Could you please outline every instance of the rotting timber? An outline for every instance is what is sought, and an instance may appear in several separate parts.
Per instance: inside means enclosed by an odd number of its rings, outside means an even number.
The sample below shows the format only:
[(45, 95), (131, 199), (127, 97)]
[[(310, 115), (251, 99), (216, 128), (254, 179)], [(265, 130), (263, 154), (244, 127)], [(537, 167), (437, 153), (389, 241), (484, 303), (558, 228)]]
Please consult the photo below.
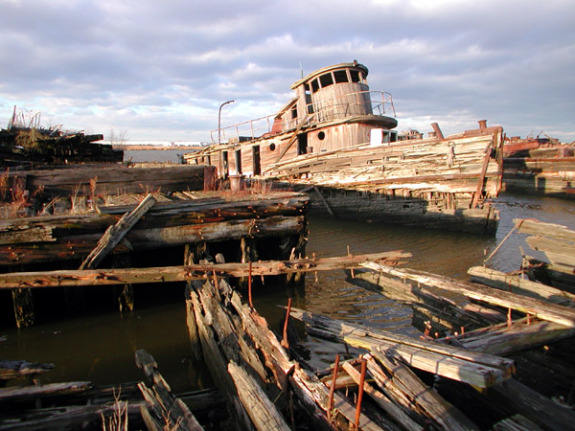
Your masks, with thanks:
[[(371, 90), (367, 82), (368, 68), (354, 61), (321, 68), (292, 84), (295, 96), (274, 115), (218, 129), (218, 140), (206, 148), (183, 155), (189, 164), (207, 164), (217, 167), (220, 178), (272, 179), (285, 187), (309, 191), (312, 211), (343, 219), (358, 219), (494, 235), (498, 222), (498, 211), (490, 206), (490, 200), (496, 197), (501, 189), (503, 129), (499, 126), (488, 127), (485, 120), (479, 121), (479, 128), (445, 137), (438, 124), (432, 123), (433, 130), (427, 138), (417, 131), (398, 133), (393, 102), (390, 93)], [(221, 135), (228, 141), (222, 144)]]
[[(171, 266), (196, 261), (199, 257), (218, 252), (223, 253), (230, 262), (297, 258), (302, 256), (307, 236), (307, 212), (309, 197), (304, 193), (280, 191), (274, 193), (264, 186), (247, 190), (217, 190), (212, 168), (203, 166), (109, 166), (77, 165), (73, 167), (32, 171), (5, 172), (3, 217), (0, 221), (0, 271), (6, 273), (72, 269), (83, 271), (122, 268), (140, 269), (144, 274), (147, 267), (155, 267), (156, 274), (162, 274), (156, 267)], [(21, 286), (12, 291), (16, 321), (20, 327), (34, 323), (34, 292)], [(133, 309), (134, 303), (132, 283), (126, 283), (118, 299), (121, 308)], [(81, 310), (83, 302), (82, 297), (88, 288), (65, 290), (66, 302)], [(159, 281), (152, 277), (150, 284)]]
[(13, 114), (8, 123), (7, 129), (0, 130), (0, 167), (30, 168), (34, 166), (49, 165), (53, 166), (71, 163), (84, 163), (88, 162), (110, 163), (123, 162), (123, 150), (114, 149), (111, 145), (95, 143), (103, 139), (103, 135), (99, 134), (87, 135), (81, 131), (62, 131), (61, 126), (55, 127), (42, 127), (40, 123), (40, 113), (35, 113), (32, 117), (23, 111), (19, 111), (15, 105)]
[[(483, 405), (481, 422), (490, 424), (513, 412), (514, 421), (529, 421), (520, 428), (502, 428), (488, 427), (484, 429), (536, 429), (555, 430), (572, 429), (575, 418), (573, 410), (573, 396), (575, 376), (572, 365), (575, 354), (572, 341), (575, 334), (575, 305), (573, 293), (574, 232), (562, 226), (531, 220), (515, 220), (516, 227), (511, 233), (529, 234), (525, 242), (535, 250), (544, 252), (549, 263), (525, 255), (523, 268), (508, 274), (482, 266), (469, 269), (473, 283), (454, 279), (427, 272), (366, 262), (361, 265), (367, 269), (350, 272), (350, 281), (359, 284), (413, 308), (413, 325), (421, 331), (421, 338), (473, 351), (504, 356), (514, 361), (517, 368), (514, 377), (501, 385), (496, 384), (485, 391), (483, 401), (462, 387), (441, 379), (434, 385), (441, 395), (459, 398), (474, 406)], [(311, 334), (348, 343), (362, 348), (393, 339), (386, 334), (379, 334), (369, 343), (372, 328), (364, 327), (359, 329), (345, 322), (338, 322), (299, 311), (299, 316), (309, 321)], [(418, 361), (417, 356), (411, 356), (409, 362), (413, 367)], [(475, 409), (465, 406), (462, 410), (471, 415)]]
[(567, 199), (575, 199), (575, 189), (574, 185), (575, 177), (575, 141), (569, 144), (560, 142), (550, 137), (525, 138), (513, 137), (505, 141), (503, 148), (503, 187), (505, 191), (546, 196)]
[[(427, 330), (420, 338), (404, 336), (371, 327), (333, 319), (295, 308), (289, 299), (282, 334), (279, 327), (277, 336), (254, 307), (251, 297), (245, 298), (214, 272), (203, 280), (190, 282), (188, 296), (188, 322), (192, 344), (199, 344), (216, 382), (227, 400), (228, 410), (240, 427), (247, 429), (362, 429), (421, 430), (425, 429), (476, 430), (538, 429), (561, 430), (571, 428), (575, 415), (572, 410), (559, 405), (515, 379), (516, 364), (514, 359), (502, 356), (525, 348), (533, 339), (524, 344), (514, 342), (540, 331), (548, 332), (550, 338), (559, 327), (572, 334), (573, 328), (568, 325), (544, 321), (548, 316), (530, 317), (534, 331), (524, 332), (531, 324), (515, 315), (502, 325), (488, 325), (474, 331), (437, 338)], [(302, 355), (294, 333), (302, 331), (290, 318), (303, 320), (308, 335), (342, 344), (342, 352), (326, 370), (311, 369)], [(434, 285), (458, 288), (465, 283), (384, 265), (367, 260), (362, 265), (376, 272), (406, 276), (425, 289)], [(524, 312), (521, 301), (512, 297), (507, 305)], [(505, 333), (509, 343), (493, 343), (495, 335)], [(404, 290), (409, 291), (415, 284), (404, 283)], [(477, 286), (487, 298), (485, 287)], [(562, 309), (570, 317), (570, 309)], [(545, 322), (557, 328), (546, 327)]]

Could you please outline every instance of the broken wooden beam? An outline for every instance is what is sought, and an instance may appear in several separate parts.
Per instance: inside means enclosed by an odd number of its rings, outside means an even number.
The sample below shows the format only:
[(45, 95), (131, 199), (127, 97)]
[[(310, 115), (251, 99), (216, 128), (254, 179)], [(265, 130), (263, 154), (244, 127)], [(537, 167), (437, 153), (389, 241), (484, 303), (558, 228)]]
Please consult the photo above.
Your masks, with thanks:
[(80, 266), (79, 270), (88, 269), (96, 268), (102, 260), (125, 236), (128, 232), (155, 203), (157, 201), (152, 194), (148, 194), (133, 211), (125, 213), (115, 225), (109, 227), (99, 241), (96, 247), (85, 259)]
[(228, 370), (236, 386), (239, 398), (251, 419), (256, 429), (260, 431), (277, 430), (289, 431), (291, 429), (279, 412), (273, 403), (259, 385), (243, 368), (231, 360), (228, 364)]
[(137, 366), (143, 370), (148, 380), (148, 384), (140, 383), (138, 386), (147, 403), (147, 407), (142, 405), (142, 416), (149, 429), (178, 429), (184, 431), (202, 431), (203, 428), (189, 409), (181, 400), (173, 395), (169, 386), (157, 369), (157, 364), (152, 356), (144, 350), (140, 349), (135, 352)]
[(509, 292), (505, 292), (483, 285), (460, 281), (422, 271), (395, 268), (371, 262), (364, 262), (361, 266), (399, 277), (415, 281), (421, 284), (454, 292), (461, 294), (469, 298), (509, 309), (509, 308), (549, 321), (569, 327), (575, 327), (575, 309), (527, 297)]
[[(396, 422), (402, 425), (407, 430), (418, 431), (422, 431), (425, 429), (416, 422), (403, 410), (379, 391), (376, 390), (370, 383), (364, 382), (364, 390), (373, 400), (381, 408)], [(343, 368), (358, 386), (360, 383), (360, 372), (355, 369), (351, 363), (345, 361)]]
[(457, 408), (442, 397), (435, 390), (428, 386), (413, 372), (409, 366), (393, 357), (376, 353), (365, 354), (368, 370), (379, 388), (399, 405), (435, 423), (447, 430), (459, 431), (476, 430), (479, 428)]
[(0, 388), (0, 403), (9, 401), (11, 402), (18, 401), (33, 400), (41, 397), (69, 395), (79, 392), (86, 391), (93, 387), (92, 383), (87, 381), (82, 381), (78, 382), (54, 383), (42, 385), (17, 386), (13, 387)]
[[(75, 286), (94, 286), (175, 282), (204, 279), (207, 273), (214, 273), (219, 277), (245, 277), (249, 275), (249, 263), (222, 263), (220, 264), (199, 264), (180, 266), (137, 268), (125, 268), (90, 270), (65, 270), (0, 274), (0, 289), (37, 288)], [(408, 258), (411, 254), (399, 251), (393, 251), (373, 254), (315, 259), (308, 258), (283, 261), (266, 261), (252, 262), (251, 276), (268, 276), (300, 272), (321, 271), (338, 269), (357, 268), (364, 262), (368, 261), (385, 262), (389, 264), (397, 264), (401, 259)]]
[(558, 304), (571, 307), (575, 305), (575, 295), (569, 292), (526, 279), (517, 274), (510, 274), (484, 267), (477, 266), (469, 268), (468, 273), (472, 278), (472, 280), (499, 289)]
[(484, 388), (500, 383), (511, 377), (515, 370), (515, 366), (512, 360), (492, 355), (484, 354), (400, 335), (387, 331), (371, 329), (367, 327), (338, 320), (292, 308), (291, 316), (306, 323), (310, 333), (380, 354), (389, 354), (415, 368), (455, 380), (460, 381)]
[(46, 372), (54, 368), (54, 364), (44, 363), (33, 363), (21, 360), (0, 360), (0, 381), (3, 381), (21, 378), (25, 377), (32, 378), (38, 375)]

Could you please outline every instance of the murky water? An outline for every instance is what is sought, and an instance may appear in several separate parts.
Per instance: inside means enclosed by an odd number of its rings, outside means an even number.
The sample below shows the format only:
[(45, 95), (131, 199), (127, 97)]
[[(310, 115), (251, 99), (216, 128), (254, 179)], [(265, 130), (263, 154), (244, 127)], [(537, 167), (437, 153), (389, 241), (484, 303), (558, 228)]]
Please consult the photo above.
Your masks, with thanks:
[[(141, 347), (147, 350), (157, 359), (161, 371), (175, 391), (211, 386), (211, 381), (202, 364), (191, 359), (187, 334), (182, 286), (172, 287), (182, 291), (182, 299), (167, 304), (139, 306), (137, 286), (135, 312), (121, 314), (116, 311), (38, 324), (34, 327), (21, 330), (10, 328), (0, 329), (0, 358), (54, 363), (55, 367), (43, 380), (47, 382), (89, 380), (98, 385), (140, 380), (143, 374), (135, 367), (134, 352)], [(513, 195), (502, 195), (496, 205), (501, 212), (501, 222), (495, 239), (470, 235), (328, 219), (310, 218), (310, 232), (307, 253), (322, 257), (345, 255), (349, 251), (356, 254), (405, 249), (413, 254), (408, 267), (465, 279), (468, 267), (482, 264), (483, 260), (503, 239), (512, 228), (514, 218), (532, 218), (565, 225), (575, 230), (575, 202)], [(288, 296), (294, 297), (294, 306), (330, 316), (358, 322), (368, 322), (379, 327), (406, 332), (411, 332), (411, 312), (380, 296), (347, 282), (342, 270), (328, 273), (307, 276), (305, 286), (298, 289), (291, 287), (267, 285), (254, 292), (255, 307), (269, 320), (272, 328), (280, 328), (284, 313), (277, 306), (286, 304)], [(517, 269), (520, 263), (520, 247), (528, 251), (522, 237), (515, 233), (503, 245), (499, 251), (487, 264), (491, 267), (506, 271)], [(314, 351), (314, 365), (330, 362), (341, 347), (309, 338), (305, 344)]]

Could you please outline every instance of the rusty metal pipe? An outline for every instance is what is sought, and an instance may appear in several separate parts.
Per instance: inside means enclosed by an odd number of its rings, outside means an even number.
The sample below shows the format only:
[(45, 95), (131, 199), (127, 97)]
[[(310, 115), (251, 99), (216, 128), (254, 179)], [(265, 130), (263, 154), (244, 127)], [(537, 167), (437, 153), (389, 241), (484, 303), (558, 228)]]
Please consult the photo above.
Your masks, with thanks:
[(337, 375), (339, 371), (339, 366), (340, 358), (338, 353), (335, 358), (335, 361), (332, 381), (329, 394), (328, 401), (328, 410), (327, 412), (329, 420), (331, 420), (333, 405), (333, 401), (336, 384), (337, 379)]
[(358, 390), (358, 396), (356, 408), (355, 421), (355, 429), (359, 431), (359, 425), (361, 413), (361, 407), (363, 396), (365, 380), (366, 370), (366, 359), (362, 357), (361, 362), (361, 372), (359, 385)]

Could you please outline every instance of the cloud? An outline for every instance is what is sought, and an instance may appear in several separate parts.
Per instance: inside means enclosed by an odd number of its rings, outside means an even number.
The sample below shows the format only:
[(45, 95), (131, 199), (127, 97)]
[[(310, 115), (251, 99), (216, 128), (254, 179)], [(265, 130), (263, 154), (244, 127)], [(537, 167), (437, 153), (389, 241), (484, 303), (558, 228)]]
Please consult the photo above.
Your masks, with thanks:
[(574, 141), (575, 83), (572, 72), (575, 65), (575, 10), (570, 1), (552, 0), (545, 2), (510, 0), (505, 2), (452, 0), (428, 1), (373, 0), (362, 4), (338, 0), (275, 2), (251, 0), (245, 2), (168, 0), (160, 3), (150, 0), (27, 0), (0, 0), (0, 12), (3, 18), (0, 39), (0, 116), (8, 120), (14, 106), (41, 111), (44, 121), (106, 134), (111, 130), (123, 131), (133, 140), (209, 140), (209, 131), (217, 127), (217, 111), (223, 100), (237, 100), (223, 111), (227, 124), (273, 113), (292, 97), (289, 86), (304, 74), (325, 66), (356, 59), (368, 67), (371, 88), (392, 92), (401, 128), (415, 127), (429, 131), (429, 122), (438, 121), (447, 134), (475, 126), (477, 120), (487, 118), (491, 124), (501, 124), (510, 135), (523, 135), (539, 130), (566, 141)]

